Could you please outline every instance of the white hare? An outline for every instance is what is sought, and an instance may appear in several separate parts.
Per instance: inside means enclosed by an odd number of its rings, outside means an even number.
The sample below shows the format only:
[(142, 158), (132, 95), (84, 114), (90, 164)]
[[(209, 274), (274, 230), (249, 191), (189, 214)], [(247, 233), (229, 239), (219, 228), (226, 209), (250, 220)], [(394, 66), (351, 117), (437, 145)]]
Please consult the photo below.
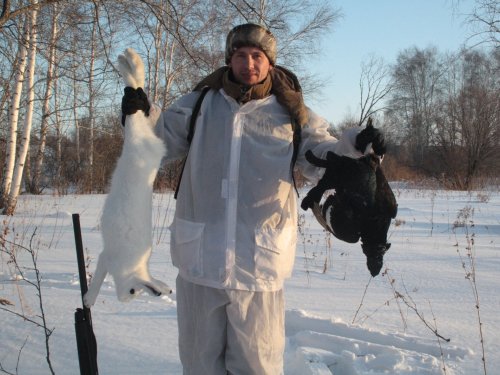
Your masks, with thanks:
[[(89, 307), (94, 304), (102, 284), (107, 274), (112, 275), (115, 283), (117, 296), (120, 301), (128, 301), (143, 291), (155, 295), (172, 292), (166, 284), (152, 277), (148, 268), (152, 245), (152, 197), (153, 183), (162, 158), (166, 151), (163, 141), (154, 134), (154, 127), (160, 115), (160, 109), (152, 104), (148, 118), (141, 109), (132, 115), (128, 115), (125, 122), (123, 150), (113, 173), (110, 190), (105, 202), (101, 219), (101, 226), (104, 249), (99, 256), (96, 270), (88, 291), (84, 297), (85, 306)], [(139, 55), (129, 47), (118, 59), (119, 70), (127, 86), (134, 88), (144, 87), (144, 65)]]

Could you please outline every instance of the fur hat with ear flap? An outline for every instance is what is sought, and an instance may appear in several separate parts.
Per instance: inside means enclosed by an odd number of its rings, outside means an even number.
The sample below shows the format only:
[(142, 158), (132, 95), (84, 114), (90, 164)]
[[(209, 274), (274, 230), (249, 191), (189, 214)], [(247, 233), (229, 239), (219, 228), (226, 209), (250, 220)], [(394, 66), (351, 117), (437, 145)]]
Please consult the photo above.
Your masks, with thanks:
[(226, 64), (229, 64), (233, 54), (238, 48), (243, 47), (251, 46), (259, 48), (264, 52), (273, 66), (276, 64), (276, 42), (275, 38), (271, 32), (265, 28), (257, 24), (247, 23), (234, 27), (229, 33), (226, 40), (225, 60)]

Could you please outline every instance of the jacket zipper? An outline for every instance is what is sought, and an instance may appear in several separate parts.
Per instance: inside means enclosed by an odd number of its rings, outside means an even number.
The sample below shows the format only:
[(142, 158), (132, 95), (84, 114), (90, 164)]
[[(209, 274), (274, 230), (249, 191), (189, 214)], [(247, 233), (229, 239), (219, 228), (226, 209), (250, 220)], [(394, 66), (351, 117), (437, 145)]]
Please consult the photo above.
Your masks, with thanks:
[(229, 277), (232, 269), (235, 263), (236, 241), (237, 221), (237, 209), (238, 204), (237, 200), (238, 196), (238, 181), (240, 162), (242, 133), (243, 123), (241, 114), (237, 112), (234, 117), (230, 150), (229, 168), (227, 186), (227, 226), (226, 241), (227, 245), (226, 250), (226, 266), (224, 280), (225, 282)]

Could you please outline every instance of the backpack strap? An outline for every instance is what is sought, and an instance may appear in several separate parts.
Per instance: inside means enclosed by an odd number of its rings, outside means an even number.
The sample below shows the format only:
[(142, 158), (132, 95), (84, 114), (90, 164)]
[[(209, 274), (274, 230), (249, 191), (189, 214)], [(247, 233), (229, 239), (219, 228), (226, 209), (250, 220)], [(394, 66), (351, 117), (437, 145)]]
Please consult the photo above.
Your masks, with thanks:
[(201, 91), (201, 93), (194, 106), (192, 114), (190, 118), (188, 135), (187, 136), (187, 140), (189, 144), (190, 145), (194, 136), (194, 133), (196, 125), (196, 121), (204, 98), (207, 93), (210, 89), (210, 87), (209, 86), (205, 86)]
[(298, 197), (300, 196), (298, 190), (296, 182), (294, 175), (294, 169), (298, 156), (299, 148), (301, 141), (302, 137), (301, 132), (302, 128), (296, 118), (292, 117), (291, 122), (293, 133), (293, 151), (291, 163), (291, 172), (293, 184)]
[[(190, 148), (190, 146), (193, 138), (196, 125), (197, 118), (199, 114), (203, 100), (205, 96), (211, 88), (208, 86), (204, 86), (196, 102), (191, 115), (189, 123), (189, 128), (187, 138), (188, 143)], [(187, 158), (186, 155), (183, 162), (181, 172), (178, 179), (174, 195), (174, 199), (178, 199), (177, 198), (178, 193)], [(189, 149), (188, 152), (189, 154)]]

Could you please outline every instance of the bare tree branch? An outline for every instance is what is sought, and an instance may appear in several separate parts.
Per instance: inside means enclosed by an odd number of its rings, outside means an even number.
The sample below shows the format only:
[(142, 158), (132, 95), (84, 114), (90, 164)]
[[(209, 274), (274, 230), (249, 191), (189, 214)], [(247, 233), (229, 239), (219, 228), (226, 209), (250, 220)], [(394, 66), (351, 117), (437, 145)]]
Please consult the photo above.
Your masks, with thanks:
[(369, 57), (368, 61), (362, 63), (361, 68), (361, 75), (359, 83), (360, 91), (360, 114), (358, 124), (360, 126), (371, 116), (377, 112), (382, 111), (388, 108), (388, 105), (380, 106), (384, 99), (386, 98), (393, 88), (393, 86), (390, 80), (390, 72), (389, 67), (385, 64), (383, 60), (373, 55)]
[(4, 0), (2, 8), (2, 12), (0, 18), (0, 30), (4, 27), (5, 23), (18, 17), (30, 11), (35, 8), (39, 9), (42, 7), (55, 3), (64, 1), (62, 0), (42, 0), (35, 4), (31, 3), (30, 4), (11, 11), (10, 6), (11, 0)]

